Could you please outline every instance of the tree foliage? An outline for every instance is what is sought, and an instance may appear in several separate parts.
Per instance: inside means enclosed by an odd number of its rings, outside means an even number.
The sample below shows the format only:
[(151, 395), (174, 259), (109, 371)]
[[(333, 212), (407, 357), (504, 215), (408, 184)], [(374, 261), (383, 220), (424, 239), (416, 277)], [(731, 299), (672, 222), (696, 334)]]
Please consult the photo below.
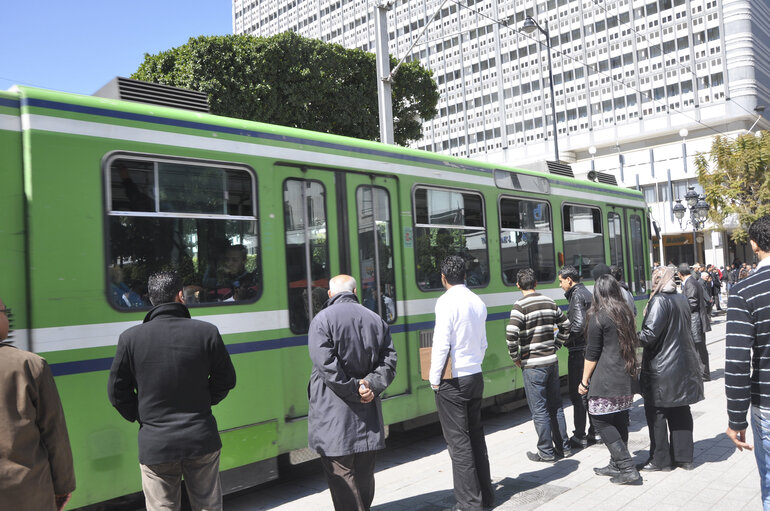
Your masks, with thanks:
[[(270, 37), (256, 37), (248, 35), (204, 36), (192, 38), (184, 45), (153, 55), (145, 54), (145, 60), (131, 78), (196, 90), (208, 94), (211, 112), (215, 114), (372, 140), (379, 140), (379, 126), (375, 54), (302, 37), (290, 31)], [(421, 121), (434, 118), (439, 95), (431, 73), (416, 62), (402, 64), (393, 85), (394, 136), (396, 143), (404, 145), (421, 137)], [(397, 63), (391, 56), (391, 68)]]
[(716, 223), (721, 224), (728, 215), (736, 214), (739, 226), (732, 234), (732, 240), (740, 243), (748, 241), (747, 229), (752, 222), (762, 216), (770, 214), (770, 146), (770, 132), (764, 130), (759, 137), (752, 134), (741, 135), (734, 139), (719, 136), (714, 139), (709, 153), (697, 153), (695, 160), (699, 182), (703, 186), (707, 202), (711, 206), (709, 217)]

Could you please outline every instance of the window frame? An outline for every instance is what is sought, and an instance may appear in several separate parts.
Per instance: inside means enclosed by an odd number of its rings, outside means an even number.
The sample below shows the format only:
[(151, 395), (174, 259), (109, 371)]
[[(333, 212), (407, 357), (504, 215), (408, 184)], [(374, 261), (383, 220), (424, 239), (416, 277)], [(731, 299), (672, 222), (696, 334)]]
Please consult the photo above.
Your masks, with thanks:
[[(560, 213), (561, 217), (562, 248), (562, 252), (565, 263), (565, 265), (573, 263), (567, 263), (566, 241), (565, 232), (576, 233), (581, 233), (588, 234), (588, 232), (582, 231), (565, 231), (565, 221), (564, 208), (567, 206), (575, 206), (598, 210), (600, 215), (598, 224), (604, 229), (604, 218), (603, 211), (601, 206), (591, 205), (583, 203), (565, 201), (561, 203)], [(591, 232), (591, 234), (601, 234), (602, 259), (595, 264), (603, 263), (606, 264), (606, 260), (607, 252), (604, 238), (606, 233), (602, 230), (601, 233)], [(582, 280), (586, 278), (581, 276)], [(588, 280), (594, 280), (589, 278)]]
[[(387, 187), (373, 184), (360, 184), (355, 187), (354, 197), (357, 216), (359, 212), (358, 194), (360, 190), (367, 188), (373, 190), (378, 189), (384, 191), (387, 201), (387, 210), (389, 214), (389, 221), (390, 227), (388, 230), (390, 237), (389, 241), (392, 251), (391, 256), (394, 272), (393, 292), (394, 296), (392, 298), (394, 302), (394, 315), (392, 319), (388, 321), (387, 316), (383, 318), (387, 323), (392, 324), (398, 320), (397, 279), (395, 275), (395, 252), (396, 250), (393, 229), (392, 200), (390, 192)], [(359, 250), (358, 260), (359, 266), (358, 270), (362, 278), (360, 250), (360, 246), (356, 239), (356, 246)], [(360, 229), (360, 217), (356, 219), (358, 229)], [(379, 264), (379, 256), (376, 251), (376, 260)], [(379, 271), (376, 279), (379, 281)], [(376, 227), (376, 218), (373, 219)], [(358, 284), (361, 286), (362, 282)]]
[[(261, 221), (259, 214), (258, 175), (253, 167), (245, 163), (153, 153), (126, 151), (110, 151), (102, 157), (100, 168), (104, 198), (103, 209), (103, 219), (104, 283), (104, 298), (109, 306), (120, 313), (145, 312), (152, 309), (152, 305), (140, 307), (125, 308), (116, 306), (110, 298), (110, 287), (112, 283), (109, 264), (112, 260), (111, 235), (109, 218), (122, 216), (152, 218), (196, 219), (229, 221), (254, 221), (256, 228), (256, 239), (258, 250), (256, 256), (256, 268), (260, 271), (261, 277), (259, 291), (253, 299), (233, 301), (215, 301), (185, 304), (189, 308), (201, 308), (244, 305), (257, 303), (264, 295), (264, 268), (262, 262), (263, 251)], [(152, 212), (112, 210), (112, 186), (111, 169), (115, 160), (131, 160), (141, 162), (152, 161), (154, 170), (155, 207), (157, 211), (159, 202), (158, 197), (157, 163), (182, 164), (215, 168), (222, 170), (228, 169), (245, 171), (250, 176), (251, 186), (253, 216), (197, 213)]]
[[(326, 246), (326, 266), (329, 272), (327, 283), (333, 276), (331, 270), (330, 245), (328, 234), (329, 224), (328, 191), (325, 183), (319, 179), (302, 177), (293, 177), (289, 176), (281, 181), (281, 208), (283, 229), (282, 236), (282, 241), (284, 248), (284, 253), (285, 261), (289, 261), (289, 244), (287, 243), (286, 236), (288, 231), (285, 217), (286, 211), (285, 209), (286, 203), (284, 194), (287, 181), (296, 181), (300, 183), (306, 183), (310, 182), (319, 184), (322, 188), (323, 200), (324, 221), (327, 231), (327, 235), (325, 240)], [(289, 328), (291, 332), (298, 335), (307, 334), (310, 330), (295, 330), (292, 323), (290, 295), (291, 295), (291, 283), (288, 279), (288, 272), (284, 273), (286, 288), (286, 298), (287, 316), (289, 320)], [(312, 264), (306, 260), (304, 272), (311, 265), (311, 274), (304, 277), (311, 283), (306, 304), (311, 306), (311, 314), (307, 317), (308, 327), (315, 316), (312, 309)], [(302, 211), (308, 211), (306, 202)], [(303, 232), (309, 227), (305, 224), (303, 224)]]
[[(428, 184), (417, 183), (413, 185), (411, 193), (412, 221), (413, 229), (422, 228), (454, 229), (458, 230), (475, 231), (481, 230), (486, 239), (487, 266), (490, 271), (489, 278), (484, 286), (472, 286), (472, 289), (482, 289), (488, 287), (491, 282), (491, 267), (489, 267), (489, 258), (490, 246), (487, 228), (488, 224), (486, 213), (486, 199), (482, 191), (470, 189)], [(465, 193), (476, 195), (481, 198), (482, 227), (475, 227), (461, 226), (449, 224), (425, 224), (417, 222), (416, 194), (418, 190), (424, 190), (428, 191), (432, 190)], [(415, 280), (416, 287), (422, 292), (427, 293), (440, 291), (440, 288), (430, 289), (425, 289)], [(416, 280), (418, 274), (416, 264), (418, 259), (415, 246), (415, 259), (414, 275)], [(416, 243), (416, 232), (413, 239)]]
[[(510, 230), (526, 232), (550, 232), (552, 237), (554, 268), (554, 276), (553, 280), (547, 281), (538, 281), (538, 284), (545, 283), (554, 283), (558, 278), (558, 270), (559, 272), (556, 244), (556, 239), (554, 225), (554, 220), (553, 205), (550, 200), (543, 198), (534, 198), (504, 194), (500, 194), (497, 201), (499, 228), (500, 233), (503, 229), (502, 214), (502, 209), (501, 204), (504, 199), (523, 200), (532, 202), (549, 204), (549, 219), (550, 231), (536, 230), (508, 229)], [(515, 286), (516, 282), (506, 284), (503, 278), (503, 271), (502, 240), (500, 240), (500, 252), (501, 274), (501, 280), (503, 284), (509, 287)]]

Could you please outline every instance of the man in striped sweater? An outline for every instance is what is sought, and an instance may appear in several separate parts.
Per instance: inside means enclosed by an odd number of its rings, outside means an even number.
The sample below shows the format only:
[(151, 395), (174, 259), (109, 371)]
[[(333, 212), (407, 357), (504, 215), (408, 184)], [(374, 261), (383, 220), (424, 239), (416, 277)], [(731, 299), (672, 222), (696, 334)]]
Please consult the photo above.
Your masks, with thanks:
[(749, 229), (750, 246), (760, 259), (756, 272), (732, 286), (728, 299), (725, 373), (725, 383), (729, 424), (726, 433), (740, 450), (753, 448), (746, 441), (747, 413), (751, 404), (751, 420), (764, 509), (770, 510), (770, 422), (770, 214), (753, 222)]
[[(537, 453), (527, 452), (527, 456), (531, 461), (552, 462), (558, 458), (572, 456), (562, 404), (559, 380), (558, 360), (556, 352), (568, 338), (570, 324), (568, 318), (558, 307), (552, 299), (534, 291), (537, 283), (533, 269), (528, 268), (517, 271), (517, 284), (524, 296), (514, 303), (506, 331), (506, 337), (509, 353), (514, 362), (521, 368), (527, 400), (538, 437)], [(558, 326), (558, 335), (554, 336), (554, 330)], [(558, 430), (552, 429), (552, 425), (558, 425)]]

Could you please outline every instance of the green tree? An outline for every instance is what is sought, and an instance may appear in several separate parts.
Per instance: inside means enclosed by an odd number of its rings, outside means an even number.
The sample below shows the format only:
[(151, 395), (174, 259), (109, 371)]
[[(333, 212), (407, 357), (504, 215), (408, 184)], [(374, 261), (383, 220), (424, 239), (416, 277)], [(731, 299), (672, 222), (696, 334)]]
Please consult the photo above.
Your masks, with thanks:
[[(184, 45), (153, 55), (145, 54), (145, 60), (133, 75), (134, 79), (193, 89), (208, 94), (211, 112), (215, 114), (372, 140), (379, 140), (379, 129), (375, 54), (302, 37), (290, 31), (270, 37), (256, 37), (248, 35), (204, 36), (192, 38)], [(396, 143), (404, 145), (421, 137), (421, 121), (435, 118), (438, 91), (431, 72), (414, 61), (401, 65), (393, 86), (394, 135)], [(397, 63), (391, 56), (391, 66)]]
[(768, 167), (770, 163), (770, 132), (763, 131), (759, 137), (749, 133), (733, 139), (720, 136), (715, 138), (709, 153), (697, 153), (695, 160), (699, 183), (703, 186), (706, 200), (711, 207), (709, 214), (711, 220), (720, 225), (728, 215), (736, 214), (739, 226), (731, 236), (736, 243), (745, 243), (748, 239), (747, 229), (752, 222), (762, 216), (770, 214), (770, 174)]

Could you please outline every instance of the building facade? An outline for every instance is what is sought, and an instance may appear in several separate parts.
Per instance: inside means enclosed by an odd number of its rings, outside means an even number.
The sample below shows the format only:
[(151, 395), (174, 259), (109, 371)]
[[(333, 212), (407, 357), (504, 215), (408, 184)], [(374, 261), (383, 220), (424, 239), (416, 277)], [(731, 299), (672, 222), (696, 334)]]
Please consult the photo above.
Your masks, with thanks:
[[(423, 137), (412, 146), (430, 151), (518, 165), (554, 159), (548, 56), (551, 49), (559, 160), (570, 163), (576, 176), (585, 176), (592, 169), (614, 175), (620, 186), (643, 188), (660, 231), (660, 258), (692, 262), (691, 227), (678, 225), (669, 211), (690, 180), (697, 186), (693, 161), (696, 151), (708, 151), (712, 137), (718, 134), (734, 136), (752, 128), (764, 106), (770, 106), (770, 4), (765, 0), (612, 0), (423, 0), (419, 2), (396, 1), (388, 13), (389, 49), (395, 57), (418, 61), (433, 71), (441, 95), (436, 118), (423, 124)], [(375, 46), (374, 7), (364, 0), (233, 0), (233, 33), (266, 36), (289, 30), (310, 37), (372, 52)], [(725, 234), (712, 235), (730, 226), (707, 226), (698, 254), (719, 265), (741, 256), (730, 248)], [(549, 35), (536, 31), (528, 34), (520, 30), (527, 16), (532, 16)], [(753, 130), (770, 128), (762, 117)]]

